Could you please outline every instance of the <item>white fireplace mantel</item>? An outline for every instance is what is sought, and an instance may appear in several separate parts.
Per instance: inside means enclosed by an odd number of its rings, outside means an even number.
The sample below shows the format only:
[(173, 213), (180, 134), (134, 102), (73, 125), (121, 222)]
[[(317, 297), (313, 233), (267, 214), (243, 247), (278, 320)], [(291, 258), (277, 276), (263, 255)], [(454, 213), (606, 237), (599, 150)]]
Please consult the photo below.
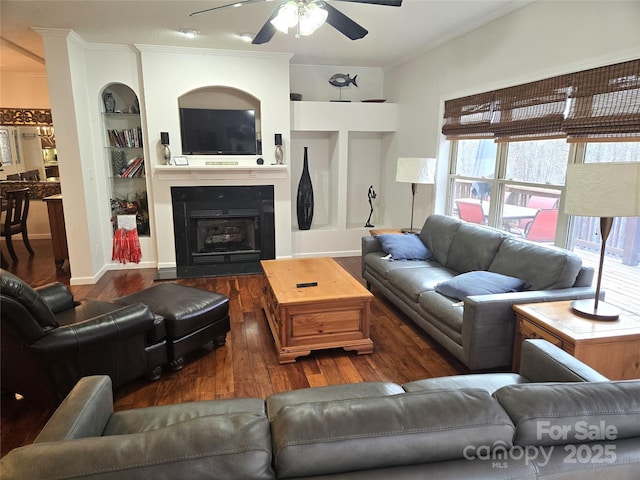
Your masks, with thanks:
[(244, 165), (209, 165), (205, 166), (197, 165), (187, 165), (183, 166), (169, 165), (156, 165), (153, 170), (154, 178), (159, 181), (188, 181), (211, 180), (228, 180), (232, 181), (245, 180), (253, 180), (262, 179), (266, 180), (287, 179), (289, 175), (288, 165), (254, 165), (250, 166)]
[(288, 165), (250, 165), (246, 163), (239, 165), (155, 165), (152, 169), (152, 189), (157, 228), (156, 237), (158, 257), (158, 269), (176, 267), (174, 232), (172, 220), (173, 216), (171, 188), (181, 186), (202, 186), (273, 185), (274, 189), (276, 247), (276, 258), (286, 258), (291, 256), (291, 197)]

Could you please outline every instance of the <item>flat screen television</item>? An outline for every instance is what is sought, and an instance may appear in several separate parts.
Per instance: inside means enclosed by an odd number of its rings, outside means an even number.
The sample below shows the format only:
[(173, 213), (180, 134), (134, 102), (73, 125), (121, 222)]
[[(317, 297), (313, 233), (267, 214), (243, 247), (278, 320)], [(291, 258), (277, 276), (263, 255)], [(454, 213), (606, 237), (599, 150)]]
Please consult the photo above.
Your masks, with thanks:
[(256, 134), (255, 110), (241, 110), (180, 108), (180, 120), (182, 144), (182, 154), (187, 155), (252, 155), (259, 154), (259, 144)]

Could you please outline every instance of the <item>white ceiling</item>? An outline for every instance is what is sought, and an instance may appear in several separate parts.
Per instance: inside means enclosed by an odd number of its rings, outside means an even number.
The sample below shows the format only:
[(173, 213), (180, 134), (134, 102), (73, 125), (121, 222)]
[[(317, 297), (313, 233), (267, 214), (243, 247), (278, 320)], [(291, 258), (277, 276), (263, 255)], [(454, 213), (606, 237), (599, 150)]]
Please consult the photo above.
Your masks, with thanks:
[[(4, 70), (31, 72), (44, 72), (44, 50), (41, 38), (31, 27), (72, 29), (86, 41), (92, 43), (141, 44), (187, 46), (222, 49), (293, 53), (292, 63), (296, 64), (383, 67), (396, 63), (443, 43), (526, 5), (532, 0), (404, 0), (401, 8), (330, 0), (333, 6), (369, 30), (369, 34), (361, 40), (352, 41), (327, 24), (309, 37), (297, 38), (277, 32), (271, 41), (262, 45), (252, 45), (241, 40), (236, 34), (244, 32), (256, 33), (279, 4), (279, 0), (267, 0), (235, 8), (229, 8), (190, 17), (191, 12), (232, 3), (228, 0), (193, 1), (189, 0), (0, 0), (0, 68)], [(201, 34), (195, 39), (188, 39), (177, 32), (181, 28), (197, 29)]]

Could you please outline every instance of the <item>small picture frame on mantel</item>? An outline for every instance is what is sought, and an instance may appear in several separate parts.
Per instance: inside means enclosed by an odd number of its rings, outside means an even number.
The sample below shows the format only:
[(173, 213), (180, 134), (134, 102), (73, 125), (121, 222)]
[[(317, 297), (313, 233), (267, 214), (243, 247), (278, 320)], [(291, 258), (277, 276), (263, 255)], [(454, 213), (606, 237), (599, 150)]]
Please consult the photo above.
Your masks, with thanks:
[(188, 158), (184, 156), (175, 156), (173, 157), (174, 165), (178, 166), (182, 166), (189, 165)]

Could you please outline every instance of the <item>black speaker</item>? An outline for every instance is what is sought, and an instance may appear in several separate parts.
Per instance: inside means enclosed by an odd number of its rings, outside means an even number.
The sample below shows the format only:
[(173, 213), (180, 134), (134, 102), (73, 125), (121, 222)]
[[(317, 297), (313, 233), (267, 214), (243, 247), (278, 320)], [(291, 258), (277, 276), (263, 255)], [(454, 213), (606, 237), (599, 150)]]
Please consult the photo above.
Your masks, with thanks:
[(276, 133), (275, 136), (275, 145), (278, 146), (282, 146), (282, 134), (280, 133)]
[(161, 144), (164, 145), (169, 145), (169, 133), (167, 132), (161, 132)]

